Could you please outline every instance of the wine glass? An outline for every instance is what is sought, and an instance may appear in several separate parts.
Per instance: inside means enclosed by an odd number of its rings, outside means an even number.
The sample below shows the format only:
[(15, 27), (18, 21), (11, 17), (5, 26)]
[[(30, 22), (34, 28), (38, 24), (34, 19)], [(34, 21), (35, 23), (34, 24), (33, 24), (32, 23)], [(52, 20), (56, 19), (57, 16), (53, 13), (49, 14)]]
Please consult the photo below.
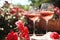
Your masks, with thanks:
[(33, 36), (37, 36), (35, 34), (35, 23), (38, 19), (39, 21), (39, 15), (41, 15), (37, 13), (37, 15), (34, 11), (34, 13), (32, 13), (28, 15), (29, 17), (29, 19), (33, 21), (33, 30), (34, 28), (33, 32)]
[(33, 34), (30, 38), (31, 40), (33, 40), (31, 39), (36, 40), (35, 37), (36, 39), (35, 28), (36, 30), (35, 25), (36, 21), (38, 21), (40, 16), (40, 14), (35, 12), (28, 14), (29, 18), (29, 19), (33, 21)]
[(48, 27), (47, 29), (48, 25), (48, 21), (53, 17), (54, 12), (53, 8), (53, 4), (49, 3), (43, 3), (41, 6), (40, 12), (41, 18), (45, 20), (46, 22), (46, 34), (48, 31)]
[(36, 36), (35, 33), (35, 22), (40, 20), (39, 19), (40, 14), (38, 13), (36, 8), (31, 8), (33, 9), (29, 10), (28, 14), (25, 15), (28, 16), (31, 21), (32, 19), (33, 23), (33, 33), (32, 37), (35, 36)]

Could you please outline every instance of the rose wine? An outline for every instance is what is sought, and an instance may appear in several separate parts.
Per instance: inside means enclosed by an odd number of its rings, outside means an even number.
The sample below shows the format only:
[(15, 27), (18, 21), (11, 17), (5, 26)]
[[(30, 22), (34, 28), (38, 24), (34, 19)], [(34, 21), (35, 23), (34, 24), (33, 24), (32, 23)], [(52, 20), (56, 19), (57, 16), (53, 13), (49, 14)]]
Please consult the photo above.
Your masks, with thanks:
[(33, 19), (33, 21), (38, 19), (40, 15), (41, 14), (28, 14), (28, 16), (32, 21)]
[(55, 12), (47, 11), (41, 11), (40, 13), (42, 18), (45, 20), (49, 20), (53, 17), (53, 13)]

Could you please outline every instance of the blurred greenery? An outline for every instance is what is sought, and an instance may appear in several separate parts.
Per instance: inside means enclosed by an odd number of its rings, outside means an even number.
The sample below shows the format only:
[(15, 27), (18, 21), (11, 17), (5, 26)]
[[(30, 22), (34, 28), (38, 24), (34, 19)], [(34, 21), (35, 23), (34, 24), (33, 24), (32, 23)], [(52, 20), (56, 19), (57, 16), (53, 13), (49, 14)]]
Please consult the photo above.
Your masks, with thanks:
[(32, 2), (31, 4), (36, 7), (37, 7), (43, 3), (50, 2), (52, 1), (50, 0), (28, 0)]
[(60, 8), (60, 0), (52, 0), (52, 3), (56, 6)]
[(28, 0), (31, 1), (30, 5), (25, 5), (17, 4), (18, 7), (23, 9), (27, 11), (29, 10), (29, 8), (31, 5), (35, 7), (38, 7), (43, 3), (49, 2), (47, 3), (51, 2), (50, 3), (53, 1), (49, 0)]
[(52, 3), (57, 6), (60, 7), (60, 0), (27, 0), (31, 2), (30, 5), (25, 5), (17, 4), (18, 7), (23, 9), (27, 11), (28, 11), (30, 6), (33, 5), (31, 6), (37, 7), (41, 6), (42, 3)]
[(25, 5), (17, 4), (18, 7), (27, 11), (28, 11), (30, 6), (29, 5)]

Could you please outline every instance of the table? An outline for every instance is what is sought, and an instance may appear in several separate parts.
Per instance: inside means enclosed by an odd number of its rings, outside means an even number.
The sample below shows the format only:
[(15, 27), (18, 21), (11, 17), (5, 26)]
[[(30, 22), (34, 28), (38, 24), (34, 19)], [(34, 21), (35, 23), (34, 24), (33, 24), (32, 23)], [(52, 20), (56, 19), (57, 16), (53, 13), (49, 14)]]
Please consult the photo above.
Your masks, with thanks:
[(58, 39), (54, 39), (50, 38), (50, 34), (53, 32), (49, 32), (47, 33), (42, 36), (30, 36), (30, 40), (60, 40), (60, 38)]

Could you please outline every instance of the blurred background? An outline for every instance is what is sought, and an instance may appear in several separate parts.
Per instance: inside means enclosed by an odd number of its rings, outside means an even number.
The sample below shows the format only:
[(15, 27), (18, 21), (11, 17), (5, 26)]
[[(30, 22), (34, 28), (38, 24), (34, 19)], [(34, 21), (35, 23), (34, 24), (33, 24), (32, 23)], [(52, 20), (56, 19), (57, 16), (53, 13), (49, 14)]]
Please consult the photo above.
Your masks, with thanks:
[[(19, 30), (15, 29), (16, 27), (15, 22), (18, 20), (22, 20), (24, 22), (25, 26), (27, 26), (28, 29), (30, 34), (34, 33), (33, 32), (32, 29), (33, 31), (33, 25), (32, 20), (30, 20), (27, 16), (23, 16), (25, 15), (33, 12), (34, 11), (38, 12), (38, 14), (42, 4), (45, 3), (49, 3), (53, 4), (54, 10), (54, 15), (52, 19), (50, 21), (49, 19), (48, 26), (49, 26), (48, 29), (50, 31), (58, 31), (56, 32), (60, 33), (60, 0), (0, 0), (0, 32), (1, 36), (0, 34), (0, 39), (3, 38), (4, 35), (4, 38), (13, 28), (14, 31), (18, 31)], [(41, 18), (39, 22), (36, 21), (36, 26), (35, 24), (36, 28), (36, 31), (35, 29), (36, 33), (37, 34), (45, 34), (46, 30), (45, 32), (46, 28), (45, 25), (46, 27), (46, 22), (42, 19)], [(39, 30), (39, 31), (38, 32), (38, 30)], [(2, 35), (3, 35), (3, 36), (2, 36)]]

